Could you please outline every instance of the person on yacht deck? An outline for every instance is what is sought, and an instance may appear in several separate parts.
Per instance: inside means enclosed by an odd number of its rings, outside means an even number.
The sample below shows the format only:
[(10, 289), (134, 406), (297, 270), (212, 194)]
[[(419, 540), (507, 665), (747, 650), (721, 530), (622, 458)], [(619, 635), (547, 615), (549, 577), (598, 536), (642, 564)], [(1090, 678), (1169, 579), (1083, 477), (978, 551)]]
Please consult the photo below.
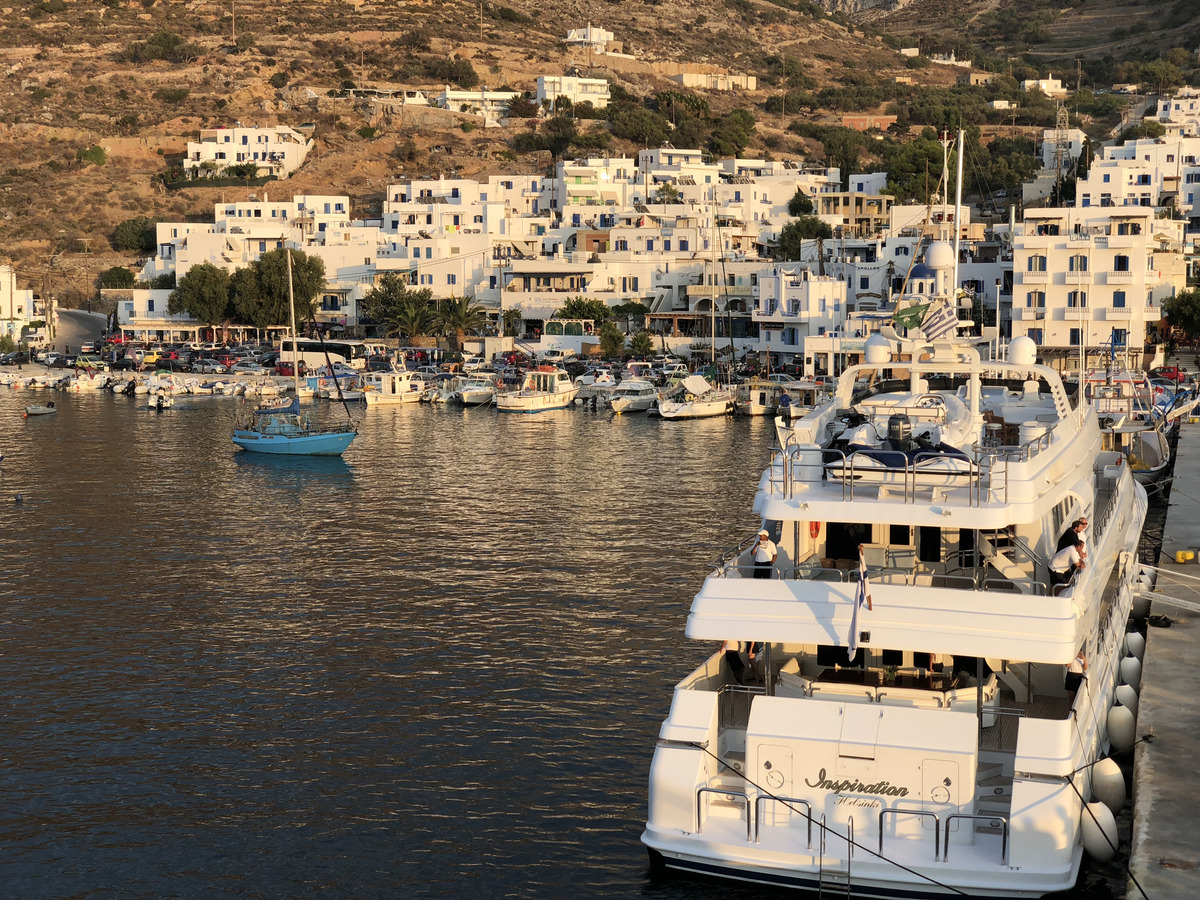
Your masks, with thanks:
[(1084, 557), (1084, 542), (1077, 537), (1074, 544), (1062, 549), (1050, 560), (1049, 567), (1054, 586), (1068, 583), (1076, 571), (1083, 569), (1086, 565)]
[[(1085, 532), (1088, 524), (1087, 517), (1081, 517), (1073, 522), (1060, 538), (1055, 551), (1061, 551), (1075, 544), (1076, 540), (1085, 541)], [(1086, 549), (1083, 554), (1086, 558)]]
[(758, 532), (759, 541), (753, 549), (755, 571), (754, 578), (771, 578), (771, 568), (777, 557), (777, 546), (770, 540), (768, 531), (764, 529)]
[(786, 425), (790, 425), (791, 417), (791, 399), (786, 390), (781, 390), (778, 402), (778, 411), (783, 420)]

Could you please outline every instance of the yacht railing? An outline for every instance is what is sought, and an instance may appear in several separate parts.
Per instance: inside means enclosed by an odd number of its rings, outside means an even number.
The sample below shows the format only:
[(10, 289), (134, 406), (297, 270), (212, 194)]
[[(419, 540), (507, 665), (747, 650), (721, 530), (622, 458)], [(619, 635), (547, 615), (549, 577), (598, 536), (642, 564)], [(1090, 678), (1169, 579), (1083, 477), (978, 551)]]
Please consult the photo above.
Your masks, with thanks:
[(934, 861), (941, 862), (940, 839), (940, 830), (941, 826), (939, 816), (934, 812), (926, 810), (913, 810), (897, 808), (881, 809), (879, 813), (879, 854), (883, 854), (885, 834), (884, 823), (885, 816), (911, 815), (932, 818), (935, 826), (933, 832), (935, 848)]
[(1006, 866), (1008, 862), (1007, 855), (1009, 832), (1009, 820), (1007, 816), (1000, 814), (994, 815), (952, 814), (947, 817), (945, 824), (944, 843), (945, 854), (943, 861), (948, 862), (949, 850), (950, 827), (952, 822), (959, 819), (988, 822), (993, 825), (998, 822), (1002, 827), (1002, 840), (1000, 864)]
[[(1046, 583), (1039, 581), (1014, 581), (1008, 578), (987, 578), (987, 568), (982, 566), (975, 571), (964, 574), (955, 574), (871, 566), (867, 566), (868, 579), (878, 584), (1031, 594), (1041, 596), (1062, 593), (1057, 588), (1053, 593)], [(791, 566), (772, 566), (770, 578), (778, 580), (844, 583), (857, 579), (858, 568), (842, 569), (811, 566), (802, 563)], [(743, 577), (753, 577), (746, 574), (762, 570), (753, 566), (713, 563), (713, 577), (727, 577), (729, 572), (735, 571)], [(1058, 587), (1064, 589), (1069, 588), (1072, 582)]]
[(805, 817), (807, 821), (807, 849), (812, 850), (812, 810), (811, 805), (808, 801), (796, 798), (783, 797), (771, 795), (760, 795), (755, 799), (754, 816), (754, 842), (759, 844), (762, 813), (762, 803), (767, 802), (777, 802), (790, 805), (795, 804), (803, 806), (805, 811)]
[[(798, 445), (790, 434), (781, 451), (781, 464), (771, 466), (768, 482), (773, 493), (779, 492), (787, 499), (792, 499), (795, 485), (823, 481), (841, 481), (843, 501), (854, 501), (856, 489), (876, 491), (881, 488), (894, 488), (905, 503), (917, 503), (918, 494), (968, 488), (968, 505), (975, 507), (987, 502), (1009, 502), (1009, 464), (1027, 462), (1050, 447), (1053, 429), (1051, 424), (1045, 432), (1018, 446), (999, 446), (986, 442), (973, 444), (970, 449), (973, 456), (967, 459), (946, 455), (927, 455), (918, 462), (907, 458), (903, 465), (885, 465), (876, 457), (880, 450), (858, 450), (848, 453), (841, 450)], [(934, 468), (929, 465), (940, 459), (964, 463), (968, 467), (961, 471)]]
[(741, 798), (744, 802), (746, 822), (746, 839), (749, 844), (751, 840), (752, 815), (749, 795), (743, 791), (738, 791), (727, 788), (703, 786), (697, 790), (696, 803), (696, 834), (703, 834), (703, 818), (702, 812), (704, 794), (720, 794), (730, 798)]

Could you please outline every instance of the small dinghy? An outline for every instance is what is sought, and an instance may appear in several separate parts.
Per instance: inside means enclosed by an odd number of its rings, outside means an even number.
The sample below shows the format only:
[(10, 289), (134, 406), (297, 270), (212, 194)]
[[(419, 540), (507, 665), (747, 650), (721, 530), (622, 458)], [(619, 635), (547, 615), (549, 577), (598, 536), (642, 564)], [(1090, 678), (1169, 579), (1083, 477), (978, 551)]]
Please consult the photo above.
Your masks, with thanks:
[(57, 412), (54, 402), (50, 401), (46, 406), (34, 405), (27, 406), (25, 409), (25, 417), (53, 414)]

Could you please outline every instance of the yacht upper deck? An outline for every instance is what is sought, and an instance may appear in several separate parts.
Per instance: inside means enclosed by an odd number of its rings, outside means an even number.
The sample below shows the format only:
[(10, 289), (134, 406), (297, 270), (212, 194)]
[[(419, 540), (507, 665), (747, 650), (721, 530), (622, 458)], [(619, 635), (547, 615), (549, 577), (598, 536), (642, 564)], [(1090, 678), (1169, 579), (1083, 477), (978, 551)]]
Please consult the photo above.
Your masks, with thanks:
[[(1091, 464), (1102, 446), (1095, 412), (1086, 404), (1075, 406), (1058, 374), (1043, 365), (981, 360), (974, 348), (940, 345), (915, 351), (916, 360), (888, 364), (891, 369), (908, 369), (908, 381), (877, 381), (880, 365), (854, 366), (841, 375), (833, 401), (805, 415), (783, 434), (783, 446), (762, 477), (755, 509), (767, 519), (825, 520), (846, 518), (845, 503), (910, 507), (904, 518), (917, 524), (947, 525), (946, 517), (969, 515), (971, 527), (999, 527), (1007, 522), (1036, 519), (1047, 503), (1053, 506), (1064, 493), (1091, 479)], [(858, 514), (881, 520), (897, 515), (863, 510)]]

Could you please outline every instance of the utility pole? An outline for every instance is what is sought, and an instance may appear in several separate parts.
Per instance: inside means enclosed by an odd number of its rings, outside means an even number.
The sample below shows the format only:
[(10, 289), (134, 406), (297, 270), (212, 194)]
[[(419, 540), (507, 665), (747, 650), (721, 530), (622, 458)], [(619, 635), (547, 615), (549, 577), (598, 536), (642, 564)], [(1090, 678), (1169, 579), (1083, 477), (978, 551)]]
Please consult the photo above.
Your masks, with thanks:
[(231, 12), (232, 34), (232, 42), (236, 47), (236, 9), (234, 0), (231, 0)]
[(1077, 57), (1076, 61), (1077, 65), (1077, 79), (1076, 88), (1077, 92), (1081, 90), (1082, 84), (1081, 77), (1082, 79), (1081, 66), (1081, 59)]

